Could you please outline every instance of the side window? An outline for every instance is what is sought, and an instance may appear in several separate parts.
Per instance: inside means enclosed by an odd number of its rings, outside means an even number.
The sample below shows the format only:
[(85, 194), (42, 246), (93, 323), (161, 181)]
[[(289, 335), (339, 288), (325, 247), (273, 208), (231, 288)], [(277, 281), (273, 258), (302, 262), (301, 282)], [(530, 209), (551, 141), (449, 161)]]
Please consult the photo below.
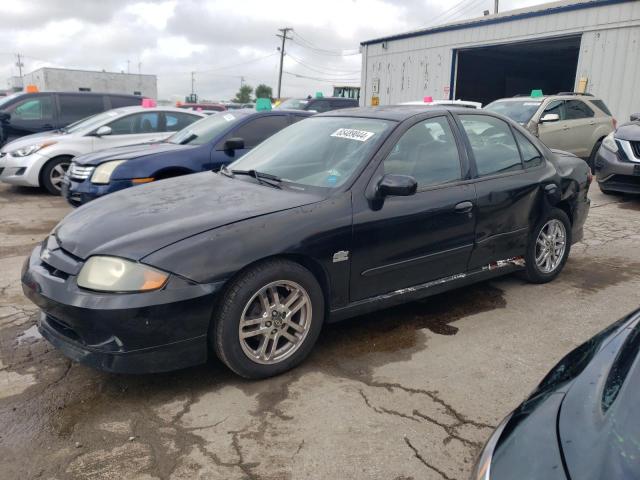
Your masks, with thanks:
[(566, 120), (565, 109), (565, 100), (557, 100), (549, 103), (545, 108), (543, 114), (558, 114), (560, 120)]
[(183, 113), (169, 112), (165, 112), (165, 131), (172, 132), (181, 130), (189, 125), (200, 118), (196, 116)]
[(584, 102), (577, 100), (570, 100), (566, 102), (565, 108), (566, 112), (566, 119), (571, 120), (589, 118), (593, 117), (594, 113), (592, 109), (587, 106)]
[(458, 115), (470, 142), (479, 176), (483, 176), (519, 170), (523, 168), (519, 152), (509, 125), (505, 122), (497, 118), (481, 115)]
[(243, 138), (246, 148), (252, 148), (287, 126), (288, 122), (286, 115), (273, 115), (254, 119), (234, 130), (231, 134), (227, 135), (227, 138), (238, 137)]
[(321, 113), (329, 111), (332, 109), (330, 103), (326, 100), (319, 100), (312, 102), (310, 106), (309, 105), (308, 110), (313, 110), (319, 113)]
[(67, 124), (90, 116), (105, 111), (103, 95), (72, 95), (58, 94), (60, 106), (60, 120), (62, 124)]
[(599, 100), (591, 100), (589, 101), (604, 113), (609, 116), (613, 116), (611, 112), (604, 102), (605, 101)]
[(140, 134), (158, 132), (159, 121), (157, 112), (146, 112), (144, 113), (133, 114), (113, 121), (109, 125), (112, 129), (112, 134), (115, 135)]
[(525, 168), (532, 168), (542, 164), (543, 160), (542, 156), (535, 146), (521, 133), (516, 130), (515, 135), (522, 157)]
[(110, 96), (111, 108), (114, 109), (129, 106), (134, 106), (141, 105), (141, 99), (137, 99), (133, 97), (117, 96)]
[(11, 112), (12, 119), (24, 121), (32, 121), (53, 120), (53, 106), (52, 97), (49, 95), (45, 95), (27, 99), (16, 105)]
[(384, 162), (384, 172), (387, 173), (413, 176), (417, 181), (419, 189), (428, 186), (441, 184), (461, 179), (461, 170), (459, 154), (453, 133), (446, 117), (437, 117), (426, 120), (415, 125), (405, 132)]

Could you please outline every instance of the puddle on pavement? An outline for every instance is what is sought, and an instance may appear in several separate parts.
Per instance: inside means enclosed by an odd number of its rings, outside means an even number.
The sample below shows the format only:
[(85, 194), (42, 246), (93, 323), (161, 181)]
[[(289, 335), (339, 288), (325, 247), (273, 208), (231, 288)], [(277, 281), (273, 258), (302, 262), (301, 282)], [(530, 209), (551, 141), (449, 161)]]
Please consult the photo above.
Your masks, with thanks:
[(590, 258), (581, 257), (576, 259), (571, 258), (567, 263), (564, 270), (560, 275), (558, 280), (569, 283), (571, 286), (589, 294), (598, 292), (609, 287), (614, 286), (635, 279), (640, 278), (640, 262), (632, 262), (622, 259), (619, 261), (612, 259), (608, 262), (597, 261)]
[(420, 300), (326, 326), (316, 348), (320, 355), (330, 355), (334, 357), (353, 357), (373, 353), (395, 352), (416, 347), (423, 329), (439, 335), (455, 335), (459, 329), (451, 323), (470, 315), (506, 307), (503, 291), (488, 283), (480, 283)]

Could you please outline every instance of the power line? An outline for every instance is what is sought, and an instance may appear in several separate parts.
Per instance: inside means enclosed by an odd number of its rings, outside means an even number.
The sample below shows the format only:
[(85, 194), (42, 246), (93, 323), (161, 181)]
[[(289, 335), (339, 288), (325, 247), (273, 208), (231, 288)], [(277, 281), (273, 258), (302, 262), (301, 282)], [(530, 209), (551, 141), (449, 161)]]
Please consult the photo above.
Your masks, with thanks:
[(355, 74), (360, 72), (360, 70), (340, 73), (334, 71), (330, 71), (318, 69), (305, 64), (305, 63), (300, 61), (291, 55), (289, 53), (289, 58), (303, 67), (308, 69), (317, 73), (334, 75), (337, 76), (346, 76)]
[(355, 70), (346, 70), (343, 68), (336, 68), (326, 65), (322, 65), (311, 63), (307, 63), (307, 59), (303, 59), (292, 54), (293, 53), (288, 52), (288, 56), (292, 58), (299, 63), (306, 66), (318, 68), (329, 71), (333, 71), (342, 73), (346, 72), (353, 73), (360, 73), (361, 69)]
[(316, 77), (304, 75), (286, 71), (283, 71), (285, 74), (299, 78), (308, 79), (317, 81), (330, 83), (343, 82), (353, 83), (360, 82), (361, 78), (334, 78)]
[(305, 38), (298, 32), (294, 30), (294, 42), (301, 46), (315, 51), (319, 53), (328, 55), (333, 56), (348, 56), (360, 54), (359, 49), (338, 50), (336, 49), (328, 49), (319, 47)]
[(272, 57), (279, 53), (272, 53), (265, 56), (242, 62), (230, 65), (218, 67), (211, 69), (199, 71), (194, 72), (198, 74), (204, 73), (208, 73), (234, 68), (238, 66), (241, 66), (249, 64)]

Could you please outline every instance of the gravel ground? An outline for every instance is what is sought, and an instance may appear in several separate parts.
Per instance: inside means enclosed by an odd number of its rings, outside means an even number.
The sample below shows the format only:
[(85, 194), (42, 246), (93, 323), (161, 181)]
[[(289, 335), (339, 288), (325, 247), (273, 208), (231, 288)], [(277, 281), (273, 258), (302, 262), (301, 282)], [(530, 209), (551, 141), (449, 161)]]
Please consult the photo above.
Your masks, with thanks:
[(15, 479), (329, 479), (466, 479), (481, 445), (501, 419), (520, 403), (561, 356), (612, 322), (638, 306), (640, 279), (640, 198), (602, 195), (596, 185), (592, 189), (592, 207), (582, 243), (575, 245), (565, 271), (550, 285), (529, 285), (514, 275), (326, 327), (311, 357), (298, 369), (276, 378), (258, 382), (242, 381), (214, 359), (206, 365), (167, 374), (132, 376), (105, 374), (68, 361), (39, 336), (34, 326), (37, 311), (22, 294), (18, 275), (24, 258), (70, 209), (62, 200), (31, 189), (20, 189), (0, 185), (0, 478)]

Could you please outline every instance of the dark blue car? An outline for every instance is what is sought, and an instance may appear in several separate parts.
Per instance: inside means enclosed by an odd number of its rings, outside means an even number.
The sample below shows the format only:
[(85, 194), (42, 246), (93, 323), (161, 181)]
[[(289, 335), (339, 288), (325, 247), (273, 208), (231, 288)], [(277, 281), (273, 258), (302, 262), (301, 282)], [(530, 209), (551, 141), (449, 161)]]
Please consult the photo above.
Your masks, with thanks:
[(263, 111), (245, 109), (217, 114), (194, 123), (162, 142), (109, 149), (75, 158), (63, 182), (62, 194), (72, 206), (79, 206), (101, 196), (136, 185), (167, 178), (208, 170), (217, 171), (223, 166), (236, 160), (267, 138), (284, 128), (311, 115), (310, 112), (289, 110)]

